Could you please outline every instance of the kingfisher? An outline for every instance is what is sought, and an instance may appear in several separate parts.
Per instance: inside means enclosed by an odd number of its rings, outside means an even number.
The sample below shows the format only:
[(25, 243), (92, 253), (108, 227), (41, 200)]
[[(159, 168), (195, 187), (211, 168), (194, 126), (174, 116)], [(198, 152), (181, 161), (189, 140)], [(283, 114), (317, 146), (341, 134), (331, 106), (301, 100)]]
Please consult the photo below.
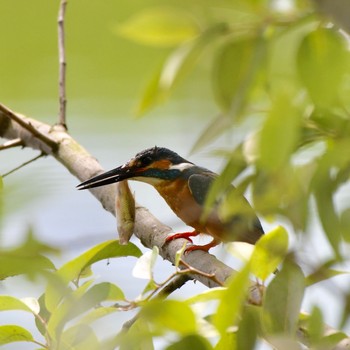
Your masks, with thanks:
[(183, 158), (176, 153), (166, 148), (156, 146), (137, 153), (134, 157), (123, 165), (94, 177), (78, 185), (79, 190), (87, 189), (106, 185), (125, 180), (135, 180), (150, 184), (156, 189), (176, 215), (187, 225), (193, 228), (193, 231), (173, 234), (167, 237), (166, 242), (181, 238), (186, 238), (192, 243), (191, 237), (204, 233), (212, 237), (212, 241), (204, 245), (191, 245), (185, 251), (200, 250), (206, 251), (222, 242), (239, 241), (254, 244), (264, 233), (262, 226), (255, 212), (245, 197), (232, 185), (222, 194), (217, 198), (208, 211), (206, 207), (206, 200), (210, 190), (218, 174), (197, 165)]

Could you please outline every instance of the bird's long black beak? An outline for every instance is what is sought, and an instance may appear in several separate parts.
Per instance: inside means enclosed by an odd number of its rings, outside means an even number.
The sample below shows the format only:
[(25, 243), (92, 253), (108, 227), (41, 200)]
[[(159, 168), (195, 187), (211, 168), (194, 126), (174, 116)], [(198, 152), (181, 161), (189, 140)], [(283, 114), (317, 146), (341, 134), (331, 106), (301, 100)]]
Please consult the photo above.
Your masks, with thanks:
[(77, 186), (77, 189), (82, 190), (106, 185), (121, 181), (132, 177), (133, 175), (133, 171), (132, 173), (131, 168), (126, 165), (122, 165), (124, 166), (121, 166), (101, 174), (81, 183)]

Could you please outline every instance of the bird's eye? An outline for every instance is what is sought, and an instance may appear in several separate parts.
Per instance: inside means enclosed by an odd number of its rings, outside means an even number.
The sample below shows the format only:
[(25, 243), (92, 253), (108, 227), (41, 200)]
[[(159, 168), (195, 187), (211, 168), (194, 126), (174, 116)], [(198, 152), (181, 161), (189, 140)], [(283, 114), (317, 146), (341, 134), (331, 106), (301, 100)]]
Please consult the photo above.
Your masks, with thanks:
[(148, 156), (146, 156), (142, 157), (139, 161), (139, 165), (142, 167), (145, 167), (151, 164), (153, 160), (152, 157)]

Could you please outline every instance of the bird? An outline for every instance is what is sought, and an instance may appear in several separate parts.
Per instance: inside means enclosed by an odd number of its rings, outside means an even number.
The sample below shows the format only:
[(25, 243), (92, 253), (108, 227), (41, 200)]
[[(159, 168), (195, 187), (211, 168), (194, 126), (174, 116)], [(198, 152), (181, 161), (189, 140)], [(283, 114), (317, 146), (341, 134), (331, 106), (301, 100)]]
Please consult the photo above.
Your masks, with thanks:
[(245, 197), (232, 185), (216, 199), (214, 204), (207, 210), (206, 201), (212, 185), (219, 175), (203, 167), (198, 166), (182, 157), (175, 152), (163, 147), (156, 146), (139, 152), (125, 164), (83, 182), (76, 187), (80, 190), (88, 189), (111, 184), (125, 180), (135, 180), (150, 184), (154, 187), (176, 215), (188, 226), (192, 227), (194, 231), (172, 234), (166, 238), (166, 242), (181, 238), (186, 238), (193, 244), (191, 237), (201, 234), (207, 234), (213, 238), (208, 244), (200, 245), (192, 245), (186, 248), (186, 252), (197, 250), (207, 251), (218, 244), (234, 241), (245, 242), (254, 245), (264, 233), (261, 223), (254, 210)]

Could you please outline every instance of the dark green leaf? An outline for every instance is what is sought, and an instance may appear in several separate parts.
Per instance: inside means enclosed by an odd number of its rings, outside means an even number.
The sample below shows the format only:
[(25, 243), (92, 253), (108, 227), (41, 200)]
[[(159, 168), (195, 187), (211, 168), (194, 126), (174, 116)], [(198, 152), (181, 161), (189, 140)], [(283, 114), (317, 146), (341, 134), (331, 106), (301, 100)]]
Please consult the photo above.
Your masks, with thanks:
[(305, 287), (305, 279), (300, 267), (293, 262), (288, 260), (286, 260), (281, 271), (278, 273), (268, 286), (266, 290), (263, 306), (263, 316), (265, 331), (269, 334), (278, 334), (283, 333), (287, 335), (295, 336), (302, 301)]
[(341, 240), (341, 227), (339, 218), (335, 209), (333, 195), (333, 191), (331, 186), (332, 180), (331, 182), (330, 169), (329, 172), (324, 174), (322, 181), (323, 183), (322, 187), (317, 187), (314, 192), (318, 211), (320, 220), (329, 242), (332, 247), (334, 252), (339, 259), (340, 257), (339, 247)]
[(246, 307), (244, 309), (237, 333), (237, 349), (254, 350), (257, 339), (258, 333), (258, 319), (259, 315), (255, 311), (254, 309)]

